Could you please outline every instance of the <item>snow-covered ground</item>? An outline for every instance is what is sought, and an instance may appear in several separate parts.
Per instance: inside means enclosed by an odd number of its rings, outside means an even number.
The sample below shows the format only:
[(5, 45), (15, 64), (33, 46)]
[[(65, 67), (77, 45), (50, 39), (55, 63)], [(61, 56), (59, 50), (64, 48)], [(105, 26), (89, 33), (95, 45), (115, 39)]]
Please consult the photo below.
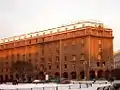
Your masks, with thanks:
[(16, 85), (8, 84), (2, 84), (0, 85), (0, 89), (5, 90), (95, 90), (99, 87), (109, 86), (111, 84), (92, 84), (92, 87), (91, 85), (81, 84), (76, 84), (78, 83), (74, 84), (60, 84), (51, 83), (47, 84), (20, 84)]

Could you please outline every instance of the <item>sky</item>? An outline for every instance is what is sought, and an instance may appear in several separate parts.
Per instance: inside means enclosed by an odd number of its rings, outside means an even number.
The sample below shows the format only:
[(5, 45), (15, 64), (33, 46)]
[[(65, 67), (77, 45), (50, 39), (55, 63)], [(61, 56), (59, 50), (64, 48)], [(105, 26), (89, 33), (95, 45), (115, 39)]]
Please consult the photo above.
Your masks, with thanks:
[(75, 21), (86, 20), (97, 20), (105, 24), (105, 26), (109, 27), (109, 28), (113, 29), (114, 40), (113, 43), (114, 47), (114, 51), (120, 50), (120, 39), (119, 41), (120, 35), (119, 36), (120, 30), (120, 25), (119, 27), (120, 21), (120, 0), (0, 0), (0, 38), (9, 37), (19, 35), (26, 33), (38, 31), (60, 26), (63, 24), (67, 24)]

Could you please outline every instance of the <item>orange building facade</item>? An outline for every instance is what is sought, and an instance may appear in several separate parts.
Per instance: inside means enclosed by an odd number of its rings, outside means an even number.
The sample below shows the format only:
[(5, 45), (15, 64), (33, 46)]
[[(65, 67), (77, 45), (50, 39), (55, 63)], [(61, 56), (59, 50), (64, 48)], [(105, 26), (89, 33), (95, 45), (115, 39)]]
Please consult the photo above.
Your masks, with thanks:
[[(45, 71), (49, 76), (56, 77), (56, 76), (71, 79), (85, 79), (102, 78), (109, 77), (105, 75), (109, 72), (110, 72), (113, 67), (112, 65), (113, 61), (113, 40), (112, 29), (107, 28), (106, 29), (102, 23), (93, 22), (89, 21), (84, 21), (86, 22), (80, 22), (73, 24), (59, 27), (43, 31), (37, 32), (32, 33), (14, 37), (6, 38), (0, 40), (0, 81), (5, 80), (16, 79), (20, 75), (12, 71), (11, 66), (12, 68), (12, 63), (18, 61), (26, 61), (32, 63), (33, 67), (33, 72), (31, 73), (35, 74), (30, 77), (34, 80), (40, 73), (44, 75)], [(27, 72), (25, 76), (24, 74), (23, 77), (27, 78)]]

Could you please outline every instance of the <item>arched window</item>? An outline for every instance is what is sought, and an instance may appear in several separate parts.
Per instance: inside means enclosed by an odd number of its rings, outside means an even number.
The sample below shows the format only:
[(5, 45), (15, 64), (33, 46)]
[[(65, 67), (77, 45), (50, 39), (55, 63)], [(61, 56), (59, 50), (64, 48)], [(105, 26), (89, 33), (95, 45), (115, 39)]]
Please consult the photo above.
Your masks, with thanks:
[(72, 79), (76, 79), (76, 72), (71, 72)]
[(55, 78), (60, 76), (59, 72), (56, 72), (55, 74)]
[(63, 73), (63, 78), (68, 78), (68, 73), (66, 72)]

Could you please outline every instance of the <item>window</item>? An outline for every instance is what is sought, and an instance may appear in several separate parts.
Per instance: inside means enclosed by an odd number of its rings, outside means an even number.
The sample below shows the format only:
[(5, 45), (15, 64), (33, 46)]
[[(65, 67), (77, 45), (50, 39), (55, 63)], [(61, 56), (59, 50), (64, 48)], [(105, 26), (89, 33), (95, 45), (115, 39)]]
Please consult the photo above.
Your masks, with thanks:
[(72, 60), (75, 61), (76, 61), (76, 55), (72, 55)]
[(64, 64), (64, 68), (67, 68), (67, 64)]
[(49, 70), (51, 70), (51, 66), (49, 66)]
[(42, 56), (41, 61), (42, 62), (44, 62), (44, 58)]
[(64, 61), (67, 61), (67, 56), (65, 56), (64, 59)]
[(6, 63), (7, 66), (8, 64), (8, 62), (4, 62)]
[(100, 38), (98, 41), (99, 44), (102, 44), (102, 42)]
[(105, 62), (102, 62), (102, 65), (105, 66)]
[(59, 56), (56, 56), (56, 61), (59, 62)]
[(82, 52), (81, 56), (81, 60), (84, 60), (84, 54)]
[(99, 53), (103, 52), (102, 51), (102, 48), (99, 48)]
[(100, 65), (100, 62), (97, 62), (97, 67), (101, 66)]
[(73, 69), (77, 68), (75, 66), (75, 64), (72, 65)]
[(98, 60), (101, 60), (101, 55), (98, 55)]
[(61, 53), (59, 52), (59, 48), (57, 48), (56, 51), (57, 54)]
[(23, 58), (25, 61), (25, 55), (24, 53)]
[(57, 68), (59, 68), (59, 65), (57, 65)]
[(52, 57), (50, 57), (48, 58), (49, 62), (52, 62)]

